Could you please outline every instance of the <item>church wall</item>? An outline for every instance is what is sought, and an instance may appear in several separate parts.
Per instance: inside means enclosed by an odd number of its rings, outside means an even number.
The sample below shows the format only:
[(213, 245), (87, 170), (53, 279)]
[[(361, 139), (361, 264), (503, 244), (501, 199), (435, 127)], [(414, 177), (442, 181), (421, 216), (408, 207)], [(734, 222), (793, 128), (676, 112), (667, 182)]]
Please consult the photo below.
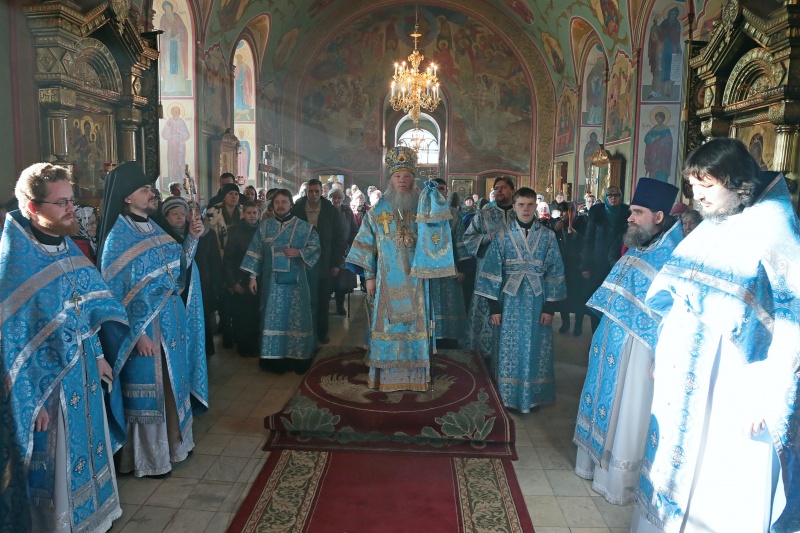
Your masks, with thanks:
[[(16, 149), (14, 131), (14, 116), (11, 104), (12, 100), (12, 83), (13, 77), (11, 67), (11, 54), (0, 54), (0, 124), (4, 124), (0, 131), (0, 145), (4, 147), (4, 157), (0, 157), (0, 202), (5, 202), (11, 198), (17, 171), (15, 164), (15, 157)], [(12, 45), (10, 33), (12, 11), (7, 3), (0, 3), (0, 34), (3, 38), (2, 49), (11, 51)]]

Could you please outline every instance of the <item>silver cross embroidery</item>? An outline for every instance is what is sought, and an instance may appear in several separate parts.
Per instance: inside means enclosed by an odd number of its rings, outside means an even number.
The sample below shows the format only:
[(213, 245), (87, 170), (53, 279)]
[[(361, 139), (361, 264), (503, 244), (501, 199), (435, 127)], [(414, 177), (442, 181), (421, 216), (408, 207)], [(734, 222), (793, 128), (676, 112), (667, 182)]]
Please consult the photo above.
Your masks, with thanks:
[(175, 349), (177, 345), (177, 341), (174, 339), (173, 339), (170, 344), (171, 349)]
[(73, 394), (69, 402), (72, 407), (76, 409), (82, 397), (76, 392), (73, 392)]
[(78, 474), (80, 475), (85, 467), (86, 463), (86, 461), (82, 456), (77, 462), (74, 471)]
[(91, 386), (90, 389), (91, 393), (95, 396), (98, 388), (98, 385), (96, 381), (93, 381)]
[(97, 447), (97, 449), (96, 454), (100, 457), (102, 457), (104, 452), (104, 445), (103, 443), (99, 443)]

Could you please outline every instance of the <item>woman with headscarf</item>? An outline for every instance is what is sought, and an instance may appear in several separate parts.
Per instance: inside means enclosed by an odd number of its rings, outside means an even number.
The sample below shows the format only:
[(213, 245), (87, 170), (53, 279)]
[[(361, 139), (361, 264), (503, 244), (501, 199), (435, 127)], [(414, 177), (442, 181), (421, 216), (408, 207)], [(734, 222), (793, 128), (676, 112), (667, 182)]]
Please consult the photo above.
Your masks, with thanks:
[(71, 237), (75, 243), (81, 250), (92, 262), (96, 264), (97, 254), (97, 235), (98, 223), (96, 209), (91, 206), (76, 206), (74, 212), (79, 225), (78, 235)]

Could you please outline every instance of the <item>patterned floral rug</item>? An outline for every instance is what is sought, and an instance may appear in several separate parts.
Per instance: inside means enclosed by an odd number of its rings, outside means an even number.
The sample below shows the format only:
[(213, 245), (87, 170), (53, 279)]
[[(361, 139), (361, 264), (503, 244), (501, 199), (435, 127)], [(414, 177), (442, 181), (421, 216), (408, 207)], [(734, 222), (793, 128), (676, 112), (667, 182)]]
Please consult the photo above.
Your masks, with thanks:
[(406, 455), (394, 454), (282, 450), (272, 453), (228, 529), (228, 533), (253, 532), (286, 532), (319, 533), (342, 532), (379, 533), (410, 532), (505, 532), (534, 533), (533, 527), (509, 459)]
[(364, 365), (364, 350), (339, 348), (321, 353), (295, 393), (281, 412), (265, 417), (265, 427), (270, 431), (265, 449), (323, 450), (389, 452), (476, 457), (492, 457), (516, 459), (513, 422), (507, 413), (480, 357), (471, 352), (458, 350), (442, 350), (433, 357), (431, 368), (433, 389), (423, 393), (402, 391), (387, 393), (370, 389), (366, 387), (368, 368)]

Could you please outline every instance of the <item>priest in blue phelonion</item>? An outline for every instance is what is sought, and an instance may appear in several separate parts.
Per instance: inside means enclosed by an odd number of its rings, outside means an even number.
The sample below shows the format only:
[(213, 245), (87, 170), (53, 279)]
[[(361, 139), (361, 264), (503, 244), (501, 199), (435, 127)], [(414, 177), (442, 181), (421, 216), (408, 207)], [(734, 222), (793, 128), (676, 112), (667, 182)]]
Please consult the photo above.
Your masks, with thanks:
[(489, 310), (491, 327), (497, 330), (496, 341), (491, 348), (491, 367), (504, 405), (524, 413), (555, 401), (555, 385), (553, 351), (552, 320), (556, 302), (567, 298), (563, 263), (554, 233), (536, 221), (536, 194), (531, 188), (523, 187), (516, 191), (511, 201), (516, 217), (509, 226), (495, 235), (486, 253), (476, 283), (475, 294), (486, 299)]
[(586, 379), (581, 395), (574, 440), (578, 447), (575, 472), (581, 478), (593, 480), (592, 488), (612, 504), (627, 505), (633, 501), (643, 455), (653, 389), (653, 382), (650, 376), (659, 318), (646, 310), (644, 299), (653, 279), (683, 238), (682, 227), (669, 213), (678, 192), (674, 185), (654, 179), (640, 177), (631, 203), (627, 230), (622, 240), (629, 249), (616, 264), (587, 304), (595, 312), (602, 315), (598, 328), (593, 335)]
[(272, 203), (274, 216), (260, 223), (252, 238), (240, 268), (250, 276), (248, 289), (255, 295), (260, 291), (261, 329), (260, 366), (265, 370), (281, 374), (291, 369), (299, 374), (305, 373), (312, 364), (316, 343), (316, 337), (312, 309), (314, 267), (319, 260), (321, 250), (318, 235), (313, 225), (293, 215), (291, 211), (293, 201), (291, 192), (286, 189), (279, 189), (273, 194)]
[[(514, 180), (508, 176), (498, 176), (493, 183), (494, 201), (488, 204), (473, 217), (469, 227), (465, 229), (464, 242), (467, 252), (477, 259), (476, 276), (476, 284), (482, 270), (488, 248), (492, 241), (499, 232), (510, 227), (513, 223), (516, 215), (512, 207), (512, 199), (515, 189)], [(490, 324), (490, 313), (487, 298), (474, 294), (468, 311), (467, 348), (478, 351), (484, 358), (490, 358), (497, 343), (498, 328), (494, 327)]]
[(702, 145), (688, 156), (682, 172), (705, 219), (680, 243), (652, 283), (645, 300), (648, 310), (662, 318), (655, 350), (654, 393), (632, 528), (635, 533), (692, 531), (781, 533), (800, 532), (800, 275), (800, 227), (783, 174), (762, 171), (742, 141), (720, 137)]
[[(113, 293), (125, 306), (132, 332), (119, 343), (114, 375), (119, 377), (125, 416), (125, 435), (118, 435), (116, 446), (121, 446), (119, 472), (133, 472), (135, 476), (165, 476), (172, 470), (172, 463), (183, 461), (194, 447), (192, 430), (193, 412), (202, 413), (208, 408), (208, 384), (202, 299), (194, 256), (204, 227), (198, 215), (190, 219), (189, 233), (181, 246), (153, 220), (157, 204), (154, 187), (137, 162), (127, 162), (115, 168), (106, 180), (101, 238), (101, 271)], [(188, 297), (185, 305), (182, 296), (185, 292)]]
[(371, 307), (367, 360), (369, 369), (368, 386), (383, 391), (408, 390), (427, 391), (430, 383), (430, 355), (432, 348), (429, 293), (427, 279), (455, 275), (449, 220), (451, 214), (444, 198), (435, 190), (436, 182), (426, 183), (420, 195), (415, 192), (416, 153), (403, 146), (393, 148), (386, 157), (391, 183), (379, 202), (368, 211), (346, 259), (349, 269), (366, 277), (367, 296), (376, 303)]
[(0, 390), (0, 532), (54, 531), (61, 527), (71, 531), (106, 531), (122, 513), (116, 483), (101, 378), (110, 379), (114, 353), (103, 353), (97, 335), (100, 328), (113, 323), (121, 333), (128, 331), (126, 311), (111, 292), (95, 267), (68, 236), (78, 233), (70, 171), (63, 167), (40, 162), (23, 171), (15, 188), (21, 210), (8, 213), (0, 243), (0, 365), (4, 385)]

